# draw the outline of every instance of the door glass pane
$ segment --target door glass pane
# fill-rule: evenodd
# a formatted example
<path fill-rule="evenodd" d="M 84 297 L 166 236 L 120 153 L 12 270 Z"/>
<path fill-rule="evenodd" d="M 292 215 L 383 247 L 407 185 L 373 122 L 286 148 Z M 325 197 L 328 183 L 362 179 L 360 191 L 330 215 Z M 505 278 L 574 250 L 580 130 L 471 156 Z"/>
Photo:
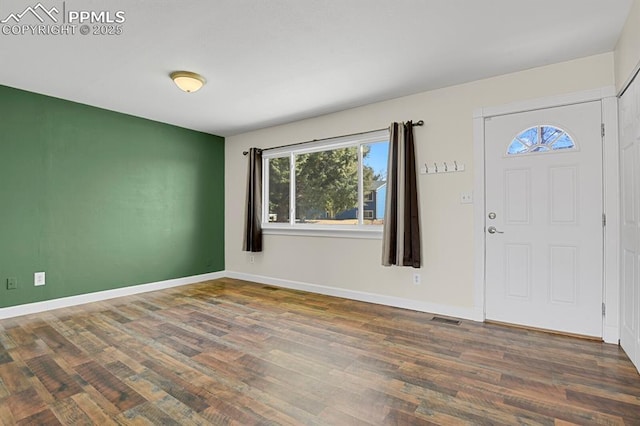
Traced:
<path fill-rule="evenodd" d="M 508 154 L 516 154 L 526 152 L 528 148 L 520 141 L 517 138 L 513 140 L 508 149 Z"/>
<path fill-rule="evenodd" d="M 562 135 L 553 143 L 553 148 L 554 150 L 563 149 L 568 149 L 573 148 L 575 144 L 574 143 L 572 139 L 566 133 Z"/>
<path fill-rule="evenodd" d="M 555 127 L 549 126 L 541 126 L 541 139 L 540 143 L 545 145 L 549 144 L 553 144 L 560 135 L 564 133 L 561 129 Z"/>
<path fill-rule="evenodd" d="M 538 137 L 537 128 L 531 128 L 524 131 L 517 136 L 517 140 L 518 139 L 527 146 L 531 146 L 536 143 Z"/>
<path fill-rule="evenodd" d="M 561 150 L 574 149 L 576 145 L 573 139 L 562 129 L 548 125 L 542 125 L 529 128 L 519 133 L 510 143 L 507 149 L 507 155 L 515 155 L 531 153 L 551 152 Z"/>

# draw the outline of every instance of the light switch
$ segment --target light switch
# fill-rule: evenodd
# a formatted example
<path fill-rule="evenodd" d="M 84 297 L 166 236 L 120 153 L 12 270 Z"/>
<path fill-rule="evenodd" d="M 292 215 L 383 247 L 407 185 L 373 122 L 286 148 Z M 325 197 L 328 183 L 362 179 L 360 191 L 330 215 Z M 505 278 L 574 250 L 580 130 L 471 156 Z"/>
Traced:
<path fill-rule="evenodd" d="M 460 195 L 460 203 L 463 204 L 469 204 L 473 203 L 473 197 L 472 192 L 462 192 Z"/>

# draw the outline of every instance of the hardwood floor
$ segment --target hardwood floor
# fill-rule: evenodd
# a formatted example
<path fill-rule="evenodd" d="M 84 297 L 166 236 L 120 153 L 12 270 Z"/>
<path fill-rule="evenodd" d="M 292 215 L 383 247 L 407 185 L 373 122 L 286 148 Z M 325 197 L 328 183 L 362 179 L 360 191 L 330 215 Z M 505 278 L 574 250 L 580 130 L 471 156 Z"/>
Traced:
<path fill-rule="evenodd" d="M 399 425 L 444 424 L 503 425 L 640 424 L 640 377 L 618 346 L 508 327 L 463 321 L 457 324 L 437 319 L 433 315 L 224 279 L 189 286 L 0 321 L 0 424 L 61 424 L 266 425 L 293 424 L 316 425 Z"/>

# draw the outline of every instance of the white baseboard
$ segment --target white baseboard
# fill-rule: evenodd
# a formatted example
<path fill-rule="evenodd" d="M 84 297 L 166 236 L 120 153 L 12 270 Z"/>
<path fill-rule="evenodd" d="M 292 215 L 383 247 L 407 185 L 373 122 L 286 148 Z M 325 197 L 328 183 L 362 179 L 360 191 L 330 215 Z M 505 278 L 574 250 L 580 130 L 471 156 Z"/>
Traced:
<path fill-rule="evenodd" d="M 475 308 L 466 308 L 447 305 L 443 305 L 378 294 L 345 289 L 302 282 L 286 280 L 263 276 L 230 271 L 226 271 L 226 276 L 231 278 L 303 291 L 372 303 L 430 313 L 482 322 L 483 318 L 482 313 L 479 314 Z"/>
<path fill-rule="evenodd" d="M 0 319 L 10 318 L 29 314 L 38 313 L 55 309 L 68 307 L 120 297 L 164 289 L 226 277 L 226 273 L 222 271 L 156 282 L 108 290 L 73 296 L 26 304 L 4 308 L 0 308 Z"/>

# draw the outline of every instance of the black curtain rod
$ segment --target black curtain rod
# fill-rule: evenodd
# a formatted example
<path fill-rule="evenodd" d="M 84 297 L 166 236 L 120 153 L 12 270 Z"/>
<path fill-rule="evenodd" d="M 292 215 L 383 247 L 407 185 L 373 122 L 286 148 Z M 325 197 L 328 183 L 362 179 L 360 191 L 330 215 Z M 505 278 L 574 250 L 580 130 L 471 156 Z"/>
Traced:
<path fill-rule="evenodd" d="M 355 136 L 389 129 L 388 128 L 384 128 L 373 130 L 343 135 L 339 136 L 335 136 L 328 138 L 309 140 L 311 141 L 300 142 L 284 145 L 262 149 L 261 151 L 266 151 L 281 148 L 305 144 L 322 140 L 332 139 L 337 138 Z M 420 120 L 411 124 L 414 126 L 424 126 L 424 120 Z M 243 155 L 247 155 L 249 151 L 243 151 Z"/>

